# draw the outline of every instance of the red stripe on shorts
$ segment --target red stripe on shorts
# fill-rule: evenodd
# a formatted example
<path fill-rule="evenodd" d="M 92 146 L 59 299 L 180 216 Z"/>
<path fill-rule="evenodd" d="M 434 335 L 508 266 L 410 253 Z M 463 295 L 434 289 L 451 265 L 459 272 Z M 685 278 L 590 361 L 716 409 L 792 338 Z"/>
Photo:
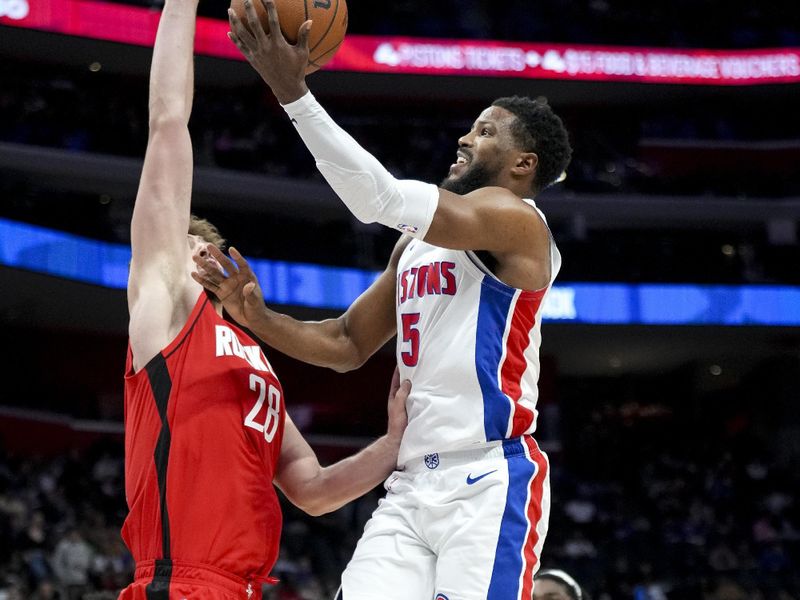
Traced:
<path fill-rule="evenodd" d="M 530 485 L 528 503 L 526 514 L 530 529 L 524 545 L 523 556 L 523 572 L 521 592 L 520 598 L 528 599 L 532 597 L 533 585 L 533 574 L 540 558 L 535 554 L 535 547 L 539 540 L 537 526 L 541 520 L 543 512 L 542 506 L 544 491 L 544 483 L 547 476 L 548 464 L 541 452 L 535 440 L 530 436 L 525 436 L 522 441 L 527 447 L 529 458 L 538 466 Z"/>

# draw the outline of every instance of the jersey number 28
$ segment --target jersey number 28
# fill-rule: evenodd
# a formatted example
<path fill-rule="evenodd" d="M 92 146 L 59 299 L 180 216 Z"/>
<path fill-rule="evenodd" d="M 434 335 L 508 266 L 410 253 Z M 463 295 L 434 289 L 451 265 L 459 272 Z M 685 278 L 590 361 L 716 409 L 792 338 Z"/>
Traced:
<path fill-rule="evenodd" d="M 250 389 L 258 393 L 258 398 L 255 404 L 245 419 L 244 423 L 245 425 L 263 433 L 266 441 L 271 443 L 276 433 L 280 419 L 280 405 L 281 397 L 280 392 L 275 386 L 271 385 L 267 386 L 266 381 L 261 377 L 251 372 L 250 377 Z M 264 404 L 268 396 L 268 403 L 265 420 L 263 425 L 256 420 Z"/>

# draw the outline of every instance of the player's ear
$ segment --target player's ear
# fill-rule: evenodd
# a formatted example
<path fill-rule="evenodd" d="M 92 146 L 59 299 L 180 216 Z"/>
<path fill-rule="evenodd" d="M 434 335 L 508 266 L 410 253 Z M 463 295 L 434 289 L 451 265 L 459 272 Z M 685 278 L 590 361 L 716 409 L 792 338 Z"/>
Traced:
<path fill-rule="evenodd" d="M 526 152 L 518 154 L 514 165 L 512 168 L 512 173 L 522 177 L 534 174 L 538 165 L 538 155 L 533 152 Z"/>

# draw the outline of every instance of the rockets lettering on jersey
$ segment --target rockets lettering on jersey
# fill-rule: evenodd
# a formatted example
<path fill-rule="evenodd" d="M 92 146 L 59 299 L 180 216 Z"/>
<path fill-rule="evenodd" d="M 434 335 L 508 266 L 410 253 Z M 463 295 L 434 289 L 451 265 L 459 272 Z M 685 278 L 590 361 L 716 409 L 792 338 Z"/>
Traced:
<path fill-rule="evenodd" d="M 282 392 L 278 384 L 277 379 L 259 345 L 243 345 L 233 329 L 226 325 L 215 324 L 215 357 L 235 356 L 247 362 L 252 369 L 270 374 L 267 378 L 251 373 L 248 379 L 250 390 L 257 394 L 257 399 L 244 420 L 244 425 L 264 434 L 264 439 L 271 443 L 282 420 L 281 414 Z M 266 408 L 266 416 L 262 417 L 262 408 Z"/>
<path fill-rule="evenodd" d="M 236 356 L 245 360 L 255 370 L 271 373 L 268 363 L 261 349 L 258 345 L 250 346 L 243 346 L 236 335 L 231 328 L 223 325 L 216 325 L 216 356 Z"/>

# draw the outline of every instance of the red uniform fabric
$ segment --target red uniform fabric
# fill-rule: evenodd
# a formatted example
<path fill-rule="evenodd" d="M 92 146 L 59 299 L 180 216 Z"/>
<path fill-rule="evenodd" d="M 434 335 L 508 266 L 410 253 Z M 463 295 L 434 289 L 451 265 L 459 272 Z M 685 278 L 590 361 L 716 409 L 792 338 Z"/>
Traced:
<path fill-rule="evenodd" d="M 147 561 L 136 568 L 135 581 L 124 590 L 118 600 L 149 600 L 153 598 L 176 598 L 182 600 L 261 600 L 261 586 L 256 582 L 248 582 L 221 571 L 184 564 L 179 561 L 171 561 L 168 570 L 163 564 L 157 568 L 153 562 Z"/>
<path fill-rule="evenodd" d="M 126 495 L 129 511 L 121 533 L 137 564 L 137 582 L 122 597 L 137 597 L 134 588 L 152 579 L 147 598 L 189 598 L 177 588 L 178 580 L 185 581 L 185 572 L 225 574 L 241 588 L 242 598 L 254 598 L 277 558 L 282 519 L 273 479 L 279 457 L 285 419 L 282 387 L 259 346 L 239 328 L 219 317 L 205 292 L 201 294 L 181 333 L 140 371 L 134 374 L 129 349 L 125 379 L 125 443 Z"/>

